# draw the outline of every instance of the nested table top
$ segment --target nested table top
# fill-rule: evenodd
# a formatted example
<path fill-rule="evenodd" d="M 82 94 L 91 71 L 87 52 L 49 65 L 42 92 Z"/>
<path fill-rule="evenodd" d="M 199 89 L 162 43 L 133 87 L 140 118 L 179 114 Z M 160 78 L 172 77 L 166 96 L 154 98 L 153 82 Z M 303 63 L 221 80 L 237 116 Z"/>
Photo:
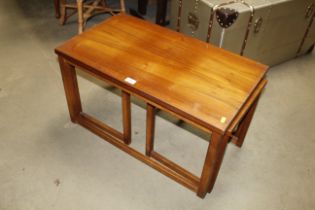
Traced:
<path fill-rule="evenodd" d="M 184 117 L 201 126 L 220 132 L 225 132 L 235 117 L 239 112 L 258 85 L 262 81 L 267 70 L 267 66 L 258 63 L 173 31 L 127 15 L 117 15 L 73 38 L 57 48 L 56 52 L 74 64 L 83 67 L 94 74 L 107 80 L 130 92 L 134 93 L 179 115 Z"/>

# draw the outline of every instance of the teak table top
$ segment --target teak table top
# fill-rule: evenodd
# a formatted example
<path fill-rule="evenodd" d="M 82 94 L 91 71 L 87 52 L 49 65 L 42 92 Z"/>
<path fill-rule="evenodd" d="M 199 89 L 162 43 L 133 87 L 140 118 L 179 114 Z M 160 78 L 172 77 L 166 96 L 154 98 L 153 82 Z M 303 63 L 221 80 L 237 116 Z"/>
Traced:
<path fill-rule="evenodd" d="M 189 37 L 170 30 L 127 15 L 122 14 L 113 17 L 80 35 L 76 36 L 56 49 L 57 53 L 86 69 L 92 73 L 113 83 L 125 90 L 133 93 L 158 105 L 203 127 L 222 133 L 226 131 L 257 86 L 262 80 L 267 70 L 266 66 Z M 124 80 L 129 77 L 136 81 L 134 85 Z"/>

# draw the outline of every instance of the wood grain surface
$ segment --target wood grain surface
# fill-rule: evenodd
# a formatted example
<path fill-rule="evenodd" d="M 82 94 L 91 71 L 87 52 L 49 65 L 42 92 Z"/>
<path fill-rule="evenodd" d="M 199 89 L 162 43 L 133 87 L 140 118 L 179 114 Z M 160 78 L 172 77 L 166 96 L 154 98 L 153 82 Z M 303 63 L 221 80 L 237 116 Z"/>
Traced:
<path fill-rule="evenodd" d="M 215 132 L 224 133 L 237 115 L 257 86 L 263 79 L 267 70 L 267 66 L 261 64 L 200 41 L 148 22 L 127 15 L 123 14 L 113 17 L 77 36 L 56 48 L 56 53 L 78 66 L 84 68 L 91 73 L 114 84 L 127 92 L 137 95 L 191 121 Z M 135 80 L 136 84 L 130 84 L 124 80 L 128 77 Z"/>

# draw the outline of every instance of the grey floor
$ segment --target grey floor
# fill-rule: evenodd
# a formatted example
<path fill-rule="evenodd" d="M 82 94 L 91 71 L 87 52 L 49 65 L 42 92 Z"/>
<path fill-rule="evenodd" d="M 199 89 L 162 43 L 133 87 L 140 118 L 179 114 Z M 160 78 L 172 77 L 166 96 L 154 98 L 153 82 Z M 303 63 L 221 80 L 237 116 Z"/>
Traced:
<path fill-rule="evenodd" d="M 76 25 L 73 18 L 66 26 L 61 27 L 54 17 L 52 1 L 44 0 L 39 3 L 35 1 L 3 0 L 0 4 L 0 210 L 52 209 L 78 210 L 93 209 L 216 209 L 253 209 L 258 210 L 301 209 L 310 210 L 315 208 L 315 58 L 315 53 L 272 68 L 268 74 L 269 83 L 262 97 L 242 150 L 229 144 L 215 188 L 203 201 L 190 191 L 154 170 L 136 160 L 79 126 L 70 123 L 66 106 L 63 88 L 56 57 L 52 50 L 59 44 L 76 34 Z M 207 144 L 207 135 L 199 132 L 186 125 L 177 125 L 175 120 L 162 113 L 157 122 L 156 146 L 158 151 L 197 174 L 200 172 Z M 83 104 L 86 111 L 101 118 L 106 122 L 119 129 L 121 121 L 119 91 L 105 84 L 95 81 L 81 73 L 79 79 Z M 145 132 L 145 113 L 142 102 L 134 101 L 132 106 L 133 128 L 133 147 L 143 151 Z M 95 24 L 105 16 L 100 16 L 88 24 Z"/>

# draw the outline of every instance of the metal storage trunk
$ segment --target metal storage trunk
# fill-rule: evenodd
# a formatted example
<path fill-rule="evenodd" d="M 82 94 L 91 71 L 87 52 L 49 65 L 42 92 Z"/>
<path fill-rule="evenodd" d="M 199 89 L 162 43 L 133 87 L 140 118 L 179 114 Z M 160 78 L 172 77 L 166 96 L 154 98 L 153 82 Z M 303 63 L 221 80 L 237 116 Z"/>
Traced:
<path fill-rule="evenodd" d="M 313 23 L 315 12 L 315 0 L 236 0 L 232 1 L 224 0 L 171 0 L 171 27 L 176 30 L 204 41 L 208 42 L 233 52 L 240 54 L 268 65 L 274 65 L 295 57 L 312 51 L 315 40 L 315 23 Z"/>

